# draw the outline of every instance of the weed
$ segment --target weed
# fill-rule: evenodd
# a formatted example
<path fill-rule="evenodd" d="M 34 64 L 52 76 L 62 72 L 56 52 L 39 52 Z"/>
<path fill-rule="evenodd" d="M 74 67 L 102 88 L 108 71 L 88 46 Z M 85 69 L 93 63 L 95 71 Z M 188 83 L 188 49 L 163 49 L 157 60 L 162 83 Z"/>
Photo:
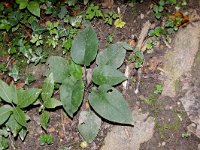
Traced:
<path fill-rule="evenodd" d="M 160 84 L 156 84 L 154 92 L 154 94 L 161 94 L 163 90 L 163 85 Z"/>
<path fill-rule="evenodd" d="M 103 15 L 100 9 L 99 10 L 99 6 L 95 6 L 93 3 L 91 4 L 90 5 L 86 11 L 86 16 L 85 14 L 86 19 L 91 21 L 93 18 L 98 17 L 103 17 Z"/>
<path fill-rule="evenodd" d="M 119 18 L 119 15 L 116 13 L 112 11 L 109 12 L 104 14 L 103 21 L 104 19 L 104 23 L 111 25 L 113 24 L 113 21 Z"/>
<path fill-rule="evenodd" d="M 182 138 L 189 138 L 191 136 L 191 132 L 187 131 L 188 132 L 182 133 Z"/>
<path fill-rule="evenodd" d="M 133 63 L 134 62 L 135 65 L 135 69 L 136 67 L 137 69 L 142 67 L 144 59 L 144 55 L 142 54 L 138 48 L 136 48 L 134 52 L 134 54 L 133 54 L 129 57 L 129 61 L 130 59 Z"/>
<path fill-rule="evenodd" d="M 113 36 L 110 34 L 109 34 L 106 39 L 108 43 L 112 43 L 113 41 Z"/>
<path fill-rule="evenodd" d="M 53 136 L 49 134 L 44 134 L 40 135 L 40 140 L 39 138 L 40 144 L 41 145 L 45 145 L 46 144 L 50 145 L 53 144 Z"/>

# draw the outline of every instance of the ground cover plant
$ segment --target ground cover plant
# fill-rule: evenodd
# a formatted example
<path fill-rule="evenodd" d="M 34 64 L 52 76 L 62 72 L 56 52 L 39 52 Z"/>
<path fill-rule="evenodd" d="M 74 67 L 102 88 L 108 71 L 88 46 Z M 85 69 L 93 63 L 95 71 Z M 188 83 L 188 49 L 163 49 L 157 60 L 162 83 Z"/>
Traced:
<path fill-rule="evenodd" d="M 144 53 L 137 47 L 133 50 L 133 46 L 127 42 L 114 40 L 114 36 L 110 34 L 106 37 L 107 45 L 103 50 L 99 48 L 99 38 L 91 21 L 99 20 L 104 24 L 108 26 L 112 26 L 120 30 L 126 26 L 126 22 L 120 8 L 104 12 L 98 3 L 85 1 L 69 0 L 63 1 L 49 0 L 18 0 L 7 2 L 0 2 L 0 56 L 7 58 L 14 58 L 7 61 L 0 62 L 0 71 L 11 79 L 11 83 L 1 76 L 0 81 L 0 149 L 7 149 L 12 146 L 12 138 L 25 141 L 26 137 L 29 132 L 28 126 L 32 118 L 28 115 L 31 110 L 37 108 L 39 119 L 39 124 L 43 132 L 39 138 L 40 145 L 50 145 L 54 143 L 54 138 L 48 131 L 51 113 L 60 110 L 72 120 L 76 117 L 78 118 L 77 130 L 82 138 L 81 148 L 87 147 L 89 143 L 93 142 L 101 129 L 103 122 L 132 127 L 132 113 L 125 98 L 118 87 L 125 81 L 130 79 L 124 75 L 121 66 L 128 61 L 133 64 L 133 69 L 137 71 L 142 68 L 145 60 Z M 165 8 L 169 6 L 178 6 L 182 4 L 172 0 L 161 0 L 153 5 L 152 10 L 157 20 L 160 24 L 149 30 L 146 45 L 147 50 L 153 49 L 157 42 L 163 37 L 170 43 L 172 33 L 178 30 L 180 26 L 188 22 L 187 15 L 178 12 L 172 15 L 162 22 L 162 18 L 166 12 Z M 31 74 L 22 75 L 22 69 L 34 64 L 35 65 L 42 64 L 48 68 L 44 75 L 42 82 L 38 87 L 30 86 L 37 79 Z M 154 94 L 161 94 L 162 90 L 162 84 L 157 84 L 155 88 Z M 186 132 L 182 137 L 186 138 L 191 135 Z M 131 54 L 127 60 L 128 53 Z M 62 148 L 67 150 L 67 147 Z"/>

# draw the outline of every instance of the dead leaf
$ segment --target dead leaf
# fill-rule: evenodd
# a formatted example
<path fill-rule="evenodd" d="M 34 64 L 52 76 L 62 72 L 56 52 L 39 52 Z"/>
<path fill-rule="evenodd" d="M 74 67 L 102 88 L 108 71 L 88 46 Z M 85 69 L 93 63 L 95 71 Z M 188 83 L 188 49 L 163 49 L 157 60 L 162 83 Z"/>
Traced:
<path fill-rule="evenodd" d="M 185 15 L 182 15 L 184 14 L 179 11 L 176 12 L 168 17 L 174 21 L 178 18 L 181 18 L 182 20 L 182 21 L 177 23 L 176 26 L 179 27 L 183 25 L 185 25 L 189 23 L 189 16 Z"/>

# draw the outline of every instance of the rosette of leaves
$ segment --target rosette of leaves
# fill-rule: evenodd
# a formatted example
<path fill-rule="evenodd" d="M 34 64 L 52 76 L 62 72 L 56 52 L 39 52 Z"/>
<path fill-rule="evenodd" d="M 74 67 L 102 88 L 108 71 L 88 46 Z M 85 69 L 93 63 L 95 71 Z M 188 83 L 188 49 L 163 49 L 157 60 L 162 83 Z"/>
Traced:
<path fill-rule="evenodd" d="M 128 44 L 120 42 L 111 45 L 102 52 L 97 55 L 98 45 L 98 39 L 96 34 L 94 30 L 91 26 L 88 26 L 75 37 L 72 43 L 71 56 L 73 61 L 68 61 L 62 57 L 54 56 L 50 57 L 47 62 L 49 66 L 50 70 L 53 74 L 54 81 L 61 84 L 60 89 L 60 98 L 64 109 L 69 116 L 73 117 L 79 109 L 83 100 L 84 91 L 85 85 L 82 79 L 82 66 L 86 66 L 89 67 L 92 62 L 96 59 L 96 66 L 93 71 L 92 80 L 95 85 L 89 94 L 88 100 L 90 105 L 93 109 L 86 110 L 81 112 L 79 119 L 79 123 L 78 128 L 80 133 L 86 142 L 92 142 L 97 135 L 101 125 L 101 117 L 112 122 L 115 122 L 123 124 L 132 124 L 132 115 L 127 103 L 122 94 L 118 90 L 112 87 L 122 82 L 127 79 L 118 69 L 122 64 L 125 58 L 126 50 L 133 50 Z"/>

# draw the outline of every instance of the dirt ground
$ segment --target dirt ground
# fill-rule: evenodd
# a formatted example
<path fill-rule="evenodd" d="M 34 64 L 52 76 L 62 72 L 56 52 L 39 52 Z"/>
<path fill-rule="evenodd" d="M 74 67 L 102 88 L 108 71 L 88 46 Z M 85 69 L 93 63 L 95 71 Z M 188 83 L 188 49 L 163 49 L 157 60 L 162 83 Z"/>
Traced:
<path fill-rule="evenodd" d="M 149 112 L 149 115 L 153 117 L 155 122 L 155 125 L 153 137 L 147 142 L 140 145 L 140 150 L 197 150 L 200 139 L 193 134 L 187 138 L 183 138 L 182 134 L 187 132 L 187 127 L 191 122 L 186 113 L 182 104 L 178 102 L 178 98 L 181 97 L 181 92 L 177 97 L 177 101 L 169 97 L 163 97 L 153 94 L 156 84 L 162 84 L 160 77 L 161 71 L 158 69 L 163 67 L 163 57 L 167 48 L 162 40 L 159 47 L 155 47 L 152 53 L 144 53 L 145 58 L 139 94 L 133 92 L 136 86 L 136 81 L 137 70 L 132 70 L 129 84 L 129 88 L 125 91 L 123 93 L 132 109 L 137 108 L 141 110 L 141 112 Z M 30 111 L 28 115 L 32 118 L 28 125 L 29 132 L 24 142 L 19 140 L 11 139 L 11 143 L 10 150 L 57 150 L 58 148 L 67 147 L 71 150 L 78 150 L 84 148 L 80 148 L 80 144 L 83 140 L 80 136 L 77 129 L 79 115 L 77 114 L 73 120 L 67 117 L 61 109 L 51 113 L 51 120 L 47 131 L 54 136 L 54 141 L 52 145 L 46 146 L 40 146 L 39 139 L 40 134 L 44 132 L 39 125 L 39 119 L 38 108 L 36 107 Z M 101 50 L 105 48 L 107 44 L 106 37 L 111 34 L 113 37 L 114 43 L 118 41 L 129 41 L 133 35 L 139 37 L 143 24 L 148 20 L 158 26 L 160 22 L 156 20 L 152 11 L 152 5 L 155 1 L 144 0 L 144 2 L 131 5 L 120 1 L 115 1 L 113 8 L 115 11 L 118 6 L 123 14 L 123 18 L 126 23 L 124 28 L 120 29 L 104 24 L 102 20 L 97 19 L 92 23 L 97 33 L 100 42 L 99 49 Z M 104 122 L 98 135 L 94 142 L 88 145 L 89 146 L 83 150 L 99 150 L 104 143 L 104 138 L 114 125 Z M 193 9 L 200 13 L 200 7 L 199 0 L 190 0 L 187 6 L 182 8 L 183 11 L 188 11 Z M 145 101 L 141 99 L 141 96 L 148 98 L 152 98 L 153 102 L 149 105 Z M 120 69 L 125 70 L 127 60 Z M 174 13 L 173 9 L 169 8 L 168 13 Z M 149 68 L 154 65 L 156 62 L 156 68 Z M 120 85 L 118 89 L 123 90 Z M 127 53 L 127 58 L 128 58 L 129 53 Z"/>

